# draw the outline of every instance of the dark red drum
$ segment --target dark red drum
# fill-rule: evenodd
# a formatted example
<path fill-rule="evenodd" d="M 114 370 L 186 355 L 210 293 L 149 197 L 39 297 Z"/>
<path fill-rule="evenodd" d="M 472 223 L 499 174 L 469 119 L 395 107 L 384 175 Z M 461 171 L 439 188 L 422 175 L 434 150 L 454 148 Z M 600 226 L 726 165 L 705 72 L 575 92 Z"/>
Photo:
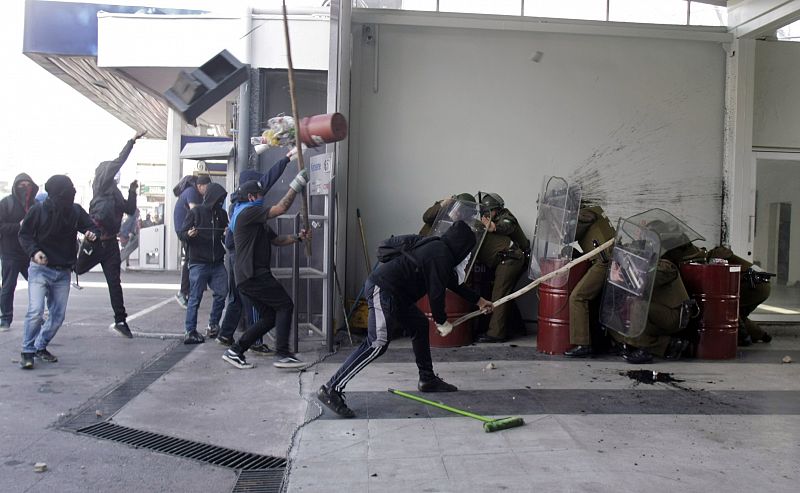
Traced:
<path fill-rule="evenodd" d="M 592 262 L 586 261 L 578 264 L 570 269 L 568 281 L 564 286 L 555 287 L 543 282 L 538 289 L 539 295 L 537 347 L 538 351 L 547 354 L 562 354 L 573 346 L 570 343 L 569 304 L 569 297 L 571 292 L 590 267 Z M 554 266 L 549 272 L 555 270 L 561 266 Z"/>
<path fill-rule="evenodd" d="M 698 331 L 700 337 L 696 357 L 703 359 L 731 359 L 736 357 L 738 325 L 740 279 L 741 267 L 737 265 L 688 263 L 680 266 L 681 277 L 688 292 L 697 302 L 700 308 L 700 317 L 691 322 Z"/>
<path fill-rule="evenodd" d="M 436 329 L 436 324 L 433 319 L 427 295 L 417 301 L 417 306 L 425 315 L 429 320 L 429 329 L 430 345 L 433 347 L 444 348 L 465 346 L 471 344 L 473 340 L 472 333 L 472 321 L 468 321 L 457 326 L 446 336 L 442 337 Z M 473 306 L 467 301 L 447 289 L 446 294 L 445 304 L 447 312 L 447 320 L 451 322 L 464 315 L 473 311 Z"/>
<path fill-rule="evenodd" d="M 329 114 L 316 115 L 300 119 L 299 132 L 300 140 L 309 147 L 317 147 L 326 143 L 331 143 L 341 141 L 347 137 L 347 122 L 344 116 L 339 113 L 333 113 Z"/>

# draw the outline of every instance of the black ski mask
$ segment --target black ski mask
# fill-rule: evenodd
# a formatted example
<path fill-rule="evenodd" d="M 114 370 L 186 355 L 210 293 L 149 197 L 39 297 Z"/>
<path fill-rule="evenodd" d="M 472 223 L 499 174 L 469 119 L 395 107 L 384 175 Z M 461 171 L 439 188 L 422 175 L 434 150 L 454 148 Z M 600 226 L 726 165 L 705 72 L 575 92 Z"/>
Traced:
<path fill-rule="evenodd" d="M 76 191 L 70 178 L 65 175 L 54 175 L 48 179 L 45 185 L 45 189 L 48 194 L 48 199 L 53 201 L 54 204 L 59 208 L 66 208 L 71 207 L 74 202 Z"/>

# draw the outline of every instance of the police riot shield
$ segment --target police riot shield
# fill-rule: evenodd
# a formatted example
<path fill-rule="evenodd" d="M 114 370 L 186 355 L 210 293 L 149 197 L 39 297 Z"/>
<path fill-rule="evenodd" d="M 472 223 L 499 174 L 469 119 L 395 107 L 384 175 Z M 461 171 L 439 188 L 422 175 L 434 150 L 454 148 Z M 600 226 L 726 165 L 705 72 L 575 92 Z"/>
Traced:
<path fill-rule="evenodd" d="M 659 234 L 629 219 L 619 219 L 616 238 L 612 253 L 612 260 L 604 287 L 601 306 L 600 321 L 602 325 L 625 336 L 636 336 L 642 333 L 646 326 L 649 307 L 661 246 Z"/>
<path fill-rule="evenodd" d="M 688 244 L 697 240 L 704 241 L 705 238 L 682 221 L 667 211 L 659 208 L 654 208 L 628 218 L 627 220 L 652 231 L 659 235 L 660 243 L 660 249 L 659 256 L 671 250 Z"/>
<path fill-rule="evenodd" d="M 440 236 L 449 229 L 452 224 L 460 220 L 464 221 L 474 232 L 480 232 L 485 228 L 480 220 L 480 208 L 478 204 L 474 202 L 457 199 L 446 199 L 439 212 L 432 226 L 431 235 Z"/>
<path fill-rule="evenodd" d="M 531 261 L 529 272 L 529 277 L 534 280 L 555 270 L 565 265 L 572 259 L 573 247 L 581 198 L 581 189 L 578 184 L 570 183 L 559 177 L 545 177 L 539 199 L 537 218 L 532 246 Z M 569 271 L 547 281 L 548 286 L 561 287 L 568 283 Z"/>

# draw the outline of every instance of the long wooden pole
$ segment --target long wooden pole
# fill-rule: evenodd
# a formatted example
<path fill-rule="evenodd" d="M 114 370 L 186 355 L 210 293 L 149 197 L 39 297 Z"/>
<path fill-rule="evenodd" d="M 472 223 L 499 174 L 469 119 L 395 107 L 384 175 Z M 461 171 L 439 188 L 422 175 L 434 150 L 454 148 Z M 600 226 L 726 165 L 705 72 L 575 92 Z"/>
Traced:
<path fill-rule="evenodd" d="M 599 254 L 608 247 L 612 246 L 615 240 L 611 239 L 587 253 L 556 270 L 538 278 L 531 283 L 525 286 L 517 291 L 499 299 L 493 302 L 495 308 L 528 292 L 538 285 L 563 273 L 568 271 L 574 266 Z M 452 323 L 453 326 L 456 326 L 482 314 L 482 310 L 477 310 L 461 317 Z"/>
<path fill-rule="evenodd" d="M 282 5 L 288 70 L 289 88 L 293 116 L 295 123 L 295 134 L 297 150 L 298 166 L 299 171 L 305 169 L 302 146 L 300 139 L 300 119 L 297 106 L 295 83 L 291 51 L 288 20 L 286 1 L 283 0 Z M 304 227 L 307 233 L 311 232 L 309 225 L 308 210 L 308 188 L 306 187 L 303 191 L 301 199 L 301 211 Z M 309 258 L 312 254 L 311 241 L 304 241 L 306 254 Z"/>

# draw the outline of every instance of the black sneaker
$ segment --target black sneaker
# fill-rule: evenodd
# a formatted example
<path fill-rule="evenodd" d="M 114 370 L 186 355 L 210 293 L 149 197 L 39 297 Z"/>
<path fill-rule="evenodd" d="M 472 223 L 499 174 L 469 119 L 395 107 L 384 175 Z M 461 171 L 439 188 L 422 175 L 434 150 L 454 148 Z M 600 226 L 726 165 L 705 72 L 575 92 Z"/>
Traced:
<path fill-rule="evenodd" d="M 622 358 L 629 363 L 634 364 L 643 364 L 652 362 L 653 358 L 652 354 L 645 350 L 640 348 L 632 348 L 627 352 L 623 353 Z"/>
<path fill-rule="evenodd" d="M 10 328 L 11 322 L 3 320 L 4 321 L 0 321 L 0 332 L 6 332 L 10 330 Z"/>
<path fill-rule="evenodd" d="M 195 331 L 192 331 L 185 334 L 184 340 L 184 344 L 197 344 L 204 343 L 205 340 L 202 335 L 201 335 Z"/>
<path fill-rule="evenodd" d="M 253 353 L 265 356 L 274 354 L 274 351 L 265 344 L 256 344 L 250 347 L 249 351 L 253 352 Z"/>
<path fill-rule="evenodd" d="M 224 335 L 220 335 L 216 337 L 216 339 L 217 343 L 222 345 L 225 346 L 230 347 L 233 343 L 234 341 L 232 337 L 222 336 Z"/>
<path fill-rule="evenodd" d="M 21 353 L 20 367 L 23 369 L 34 369 L 34 353 Z"/>
<path fill-rule="evenodd" d="M 50 363 L 54 363 L 58 361 L 58 358 L 46 349 L 36 350 L 35 357 L 36 357 L 42 360 Z"/>
<path fill-rule="evenodd" d="M 591 345 L 578 345 L 564 352 L 564 356 L 574 358 L 584 358 L 592 356 L 593 350 Z"/>
<path fill-rule="evenodd" d="M 335 390 L 329 389 L 324 385 L 320 387 L 317 393 L 318 400 L 336 414 L 345 418 L 353 418 L 355 414 L 346 404 L 343 395 Z"/>
<path fill-rule="evenodd" d="M 121 336 L 127 338 L 132 338 L 133 336 L 128 325 L 125 320 L 121 322 L 118 322 L 113 325 L 113 329 Z"/>
<path fill-rule="evenodd" d="M 285 355 L 277 355 L 276 359 L 273 363 L 273 366 L 279 368 L 301 368 L 306 366 L 306 363 L 298 358 L 293 354 L 290 353 Z"/>
<path fill-rule="evenodd" d="M 418 390 L 422 392 L 454 392 L 458 390 L 456 386 L 445 382 L 437 376 L 434 376 L 430 379 L 426 380 L 419 380 L 418 385 Z"/>
<path fill-rule="evenodd" d="M 251 369 L 256 366 L 247 362 L 244 355 L 239 353 L 230 347 L 223 355 L 222 359 L 239 369 Z"/>
<path fill-rule="evenodd" d="M 206 330 L 205 336 L 208 338 L 213 339 L 217 337 L 219 335 L 220 331 L 220 326 L 217 324 L 209 324 Z"/>

